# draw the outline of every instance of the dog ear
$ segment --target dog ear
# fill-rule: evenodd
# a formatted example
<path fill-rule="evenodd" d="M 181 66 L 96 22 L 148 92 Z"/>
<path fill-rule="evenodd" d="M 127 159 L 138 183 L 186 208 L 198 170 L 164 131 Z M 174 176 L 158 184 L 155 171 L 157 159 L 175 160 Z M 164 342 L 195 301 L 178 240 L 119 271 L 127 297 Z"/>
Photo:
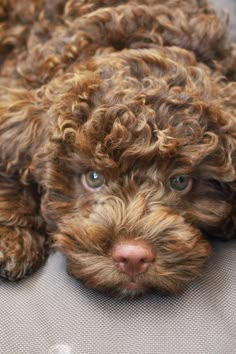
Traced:
<path fill-rule="evenodd" d="M 236 44 L 234 43 L 227 48 L 225 50 L 222 54 L 223 58 L 215 62 L 216 68 L 217 69 L 226 77 L 230 80 L 232 81 L 236 81 Z"/>
<path fill-rule="evenodd" d="M 226 240 L 229 239 L 236 238 L 236 177 L 235 175 L 235 180 L 234 182 L 227 185 L 228 186 L 223 186 L 223 191 L 228 201 L 231 205 L 232 206 L 232 210 L 230 216 L 228 217 L 223 225 L 222 234 L 222 238 Z M 236 170 L 235 163 L 236 165 L 235 156 L 236 148 L 234 151 L 234 159 L 233 161 L 235 170 Z"/>
<path fill-rule="evenodd" d="M 235 238 L 236 238 L 236 183 L 230 184 L 225 184 L 225 183 L 221 185 L 222 191 L 225 199 L 231 206 L 232 207 L 231 212 L 223 224 L 212 232 L 213 236 L 222 240 L 229 240 Z"/>
<path fill-rule="evenodd" d="M 205 236 L 211 239 L 219 239 L 223 241 L 226 241 L 231 239 L 236 238 L 236 185 L 234 182 L 233 184 L 225 182 L 220 182 L 215 180 L 211 180 L 210 182 L 216 193 L 215 195 L 218 200 L 218 203 L 222 203 L 227 205 L 227 212 L 223 220 L 221 220 L 221 223 L 214 226 L 209 224 L 201 227 L 201 229 Z M 213 204 L 212 204 L 214 209 L 214 202 Z"/>
<path fill-rule="evenodd" d="M 9 161 L 4 167 L 7 173 L 14 174 L 17 169 L 25 171 L 25 174 L 22 174 L 22 178 L 26 176 L 28 168 L 31 164 L 32 157 L 38 151 L 41 141 L 45 140 L 47 128 L 45 124 L 42 124 L 45 113 L 40 97 L 37 97 L 37 94 L 26 89 L 7 88 L 0 85 L 0 93 L 1 97 L 0 108 L 0 115 L 1 119 L 0 123 L 1 145 L 1 150 L 0 155 L 1 161 Z"/>
<path fill-rule="evenodd" d="M 231 209 L 230 213 L 221 226 L 218 227 L 213 230 L 207 230 L 207 233 L 214 237 L 226 240 L 236 238 L 236 82 L 232 81 L 228 82 L 223 81 L 220 90 L 222 108 L 222 115 L 218 122 L 221 126 L 219 137 L 220 137 L 220 142 L 222 157 L 220 165 L 215 171 L 215 176 L 212 176 L 214 180 L 214 186 L 219 192 L 223 201 L 227 203 Z"/>
<path fill-rule="evenodd" d="M 236 238 L 236 222 L 235 209 L 234 211 L 234 215 L 230 215 L 225 221 L 225 223 L 221 226 L 213 229 L 213 228 L 209 230 L 209 228 L 205 233 L 205 230 L 204 229 L 204 233 L 210 236 L 210 238 L 216 238 L 225 241 L 231 240 Z"/>
<path fill-rule="evenodd" d="M 221 238 L 221 239 L 225 240 L 229 240 L 230 239 L 236 238 L 236 210 L 234 210 L 234 215 L 233 215 L 227 219 L 224 225 L 224 227 L 222 231 Z"/>

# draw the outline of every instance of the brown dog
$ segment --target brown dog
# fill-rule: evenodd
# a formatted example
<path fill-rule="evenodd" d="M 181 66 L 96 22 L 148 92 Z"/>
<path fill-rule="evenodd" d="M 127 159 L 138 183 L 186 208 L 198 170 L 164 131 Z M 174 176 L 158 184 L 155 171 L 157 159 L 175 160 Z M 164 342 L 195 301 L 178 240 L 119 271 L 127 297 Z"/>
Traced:
<path fill-rule="evenodd" d="M 1 143 L 0 180 L 0 275 L 10 280 L 20 279 L 38 268 L 46 258 L 51 241 L 66 255 L 69 272 L 84 281 L 89 286 L 122 297 L 139 295 L 149 289 L 155 289 L 164 294 L 175 294 L 182 290 L 186 284 L 201 275 L 210 253 L 209 235 L 228 239 L 236 236 L 236 214 L 235 210 L 236 178 L 236 60 L 235 47 L 226 40 L 226 21 L 218 18 L 214 10 L 203 0 L 178 1 L 174 0 L 93 1 L 69 0 L 24 1 L 17 4 L 12 0 L 4 0 L 0 8 L 1 27 L 0 32 L 1 71 L 0 84 L 0 139 Z"/>

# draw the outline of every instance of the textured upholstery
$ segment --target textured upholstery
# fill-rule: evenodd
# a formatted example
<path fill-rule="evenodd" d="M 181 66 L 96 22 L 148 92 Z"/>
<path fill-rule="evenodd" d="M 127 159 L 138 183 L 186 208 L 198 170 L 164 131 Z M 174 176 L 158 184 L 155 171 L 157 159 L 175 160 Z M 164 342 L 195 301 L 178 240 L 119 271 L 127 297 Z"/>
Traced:
<path fill-rule="evenodd" d="M 225 13 L 228 15 L 229 15 L 230 20 L 230 24 L 229 29 L 230 27 L 230 32 L 231 38 L 233 38 L 236 42 L 236 1 L 234 0 L 212 0 L 212 3 L 219 9 L 220 13 Z"/>
<path fill-rule="evenodd" d="M 127 301 L 120 301 L 109 297 L 92 290 L 86 289 L 81 283 L 67 275 L 63 257 L 57 253 L 51 256 L 45 266 L 34 276 L 17 284 L 0 283 L 1 304 L 0 309 L 1 324 L 0 329 L 0 354 L 7 354 L 138 354 L 179 354 L 236 354 L 236 241 L 225 243 L 217 242 L 214 247 L 214 253 L 209 265 L 208 270 L 201 279 L 192 284 L 185 293 L 178 298 L 163 298 L 154 293 L 143 298 Z"/>

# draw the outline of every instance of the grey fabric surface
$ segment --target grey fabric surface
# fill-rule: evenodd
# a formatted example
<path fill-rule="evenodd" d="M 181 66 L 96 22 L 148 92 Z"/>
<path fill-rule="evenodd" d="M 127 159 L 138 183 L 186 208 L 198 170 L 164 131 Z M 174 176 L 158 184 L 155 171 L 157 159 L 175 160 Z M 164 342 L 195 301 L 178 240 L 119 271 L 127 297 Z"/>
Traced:
<path fill-rule="evenodd" d="M 143 298 L 132 300 L 120 301 L 86 288 L 78 281 L 66 274 L 65 266 L 63 257 L 58 253 L 51 256 L 45 266 L 34 276 L 17 284 L 0 283 L 1 298 L 0 315 L 1 320 L 0 333 L 0 354 L 132 354 L 175 354 L 236 354 L 236 241 L 225 243 L 216 243 L 214 253 L 204 277 L 192 284 L 184 294 L 177 298 L 163 298 L 156 294 L 151 294 Z"/>
<path fill-rule="evenodd" d="M 229 23 L 230 35 L 232 39 L 236 41 L 236 0 L 211 0 L 214 5 L 218 8 L 220 13 L 226 13 L 229 17 Z"/>
<path fill-rule="evenodd" d="M 30 278 L 17 284 L 0 282 L 0 354 L 132 354 L 228 354 L 236 354 L 236 241 L 225 243 L 215 242 L 215 249 L 207 271 L 201 279 L 192 284 L 184 294 L 177 298 L 163 298 L 154 293 L 143 298 L 127 301 L 119 301 L 94 291 L 85 288 L 83 284 L 67 275 L 63 256 L 57 253 L 51 256 L 46 264 L 40 271 Z M 219 7 L 229 11 L 231 18 L 231 28 L 235 22 L 236 8 L 236 0 L 213 0 Z M 236 40 L 236 31 L 231 30 L 232 35 Z"/>

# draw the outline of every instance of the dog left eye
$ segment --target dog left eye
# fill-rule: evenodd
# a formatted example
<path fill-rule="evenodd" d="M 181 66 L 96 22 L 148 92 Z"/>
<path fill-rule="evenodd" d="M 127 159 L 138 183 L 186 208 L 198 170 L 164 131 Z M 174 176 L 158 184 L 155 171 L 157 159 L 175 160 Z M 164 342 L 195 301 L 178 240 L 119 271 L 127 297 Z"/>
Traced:
<path fill-rule="evenodd" d="M 101 189 L 105 183 L 105 179 L 103 175 L 95 171 L 90 171 L 81 175 L 81 182 L 85 189 L 95 192 Z"/>
<path fill-rule="evenodd" d="M 171 177 L 169 184 L 170 182 L 170 188 L 174 191 L 185 192 L 189 191 L 192 185 L 192 180 L 190 176 L 186 175 L 179 175 Z"/>

